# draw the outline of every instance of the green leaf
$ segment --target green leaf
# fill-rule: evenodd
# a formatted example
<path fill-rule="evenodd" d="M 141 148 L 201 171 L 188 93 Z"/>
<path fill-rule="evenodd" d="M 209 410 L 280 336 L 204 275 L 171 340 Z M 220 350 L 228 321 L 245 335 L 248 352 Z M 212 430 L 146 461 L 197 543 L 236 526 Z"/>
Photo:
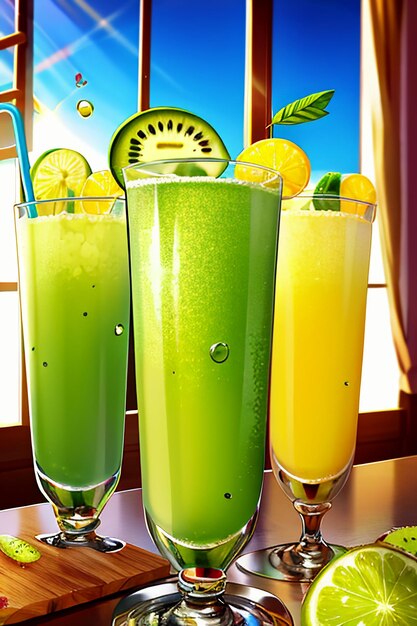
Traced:
<path fill-rule="evenodd" d="M 318 108 L 314 107 L 308 107 L 308 109 L 298 111 L 282 120 L 278 122 L 274 121 L 276 116 L 274 116 L 272 123 L 277 124 L 286 125 L 290 125 L 299 124 L 319 119 L 328 115 L 328 112 Z"/>
<path fill-rule="evenodd" d="M 271 124 L 298 124 L 316 120 L 325 116 L 329 113 L 324 110 L 335 93 L 334 89 L 326 91 L 318 92 L 297 100 L 287 105 L 275 114 L 272 120 Z"/>

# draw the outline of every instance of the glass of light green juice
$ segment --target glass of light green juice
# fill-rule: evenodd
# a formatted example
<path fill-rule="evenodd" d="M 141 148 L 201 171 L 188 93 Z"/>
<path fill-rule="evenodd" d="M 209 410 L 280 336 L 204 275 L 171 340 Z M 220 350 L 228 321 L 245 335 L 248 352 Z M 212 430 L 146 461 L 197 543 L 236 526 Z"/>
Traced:
<path fill-rule="evenodd" d="M 125 203 L 123 199 L 105 198 L 69 198 L 16 205 L 15 218 L 18 255 L 19 283 L 35 472 L 39 488 L 53 506 L 60 532 L 39 537 L 51 545 L 62 547 L 69 545 L 87 545 L 102 551 L 114 551 L 124 546 L 122 541 L 95 535 L 101 511 L 115 489 L 119 480 L 123 446 L 126 388 L 130 298 Z"/>
<path fill-rule="evenodd" d="M 225 570 L 249 539 L 254 528 L 262 484 L 265 454 L 265 439 L 274 296 L 274 287 L 281 194 L 281 179 L 278 172 L 251 165 L 249 177 L 244 165 L 218 159 L 194 160 L 178 159 L 128 167 L 124 171 L 127 197 L 142 478 L 144 509 L 150 533 L 162 554 L 168 558 L 187 588 L 197 569 L 207 578 L 213 570 Z"/>

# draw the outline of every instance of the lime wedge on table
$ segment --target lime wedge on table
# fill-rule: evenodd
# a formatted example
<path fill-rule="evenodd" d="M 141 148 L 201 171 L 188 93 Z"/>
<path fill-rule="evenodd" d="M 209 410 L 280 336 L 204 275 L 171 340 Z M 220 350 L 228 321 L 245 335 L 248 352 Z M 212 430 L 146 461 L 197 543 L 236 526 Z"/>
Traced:
<path fill-rule="evenodd" d="M 309 181 L 311 170 L 310 162 L 304 151 L 296 144 L 288 140 L 277 138 L 271 138 L 258 141 L 244 149 L 237 158 L 237 161 L 244 161 L 269 168 L 278 171 L 281 175 L 283 179 L 283 197 L 291 197 L 297 195 L 305 188 Z M 245 166 L 237 166 L 235 172 L 237 178 L 254 182 L 263 182 L 257 180 L 257 174 L 258 170 Z"/>
<path fill-rule="evenodd" d="M 352 549 L 333 561 L 322 570 L 311 585 L 303 601 L 301 619 L 302 626 L 394 626 L 399 625 L 408 626 L 417 625 L 417 559 L 391 547 L 386 547 L 381 544 L 373 544 Z"/>
<path fill-rule="evenodd" d="M 35 163 L 31 170 L 31 176 L 36 200 L 45 200 L 78 196 L 87 178 L 91 173 L 91 168 L 87 161 L 79 152 L 69 149 L 62 148 L 50 150 L 42 154 Z"/>

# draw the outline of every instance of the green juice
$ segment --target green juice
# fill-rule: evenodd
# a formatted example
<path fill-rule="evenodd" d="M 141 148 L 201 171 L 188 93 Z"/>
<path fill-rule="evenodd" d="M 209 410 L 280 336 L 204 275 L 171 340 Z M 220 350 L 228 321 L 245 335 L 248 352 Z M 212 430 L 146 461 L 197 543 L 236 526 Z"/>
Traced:
<path fill-rule="evenodd" d="M 129 183 L 127 188 L 130 240 L 136 367 L 144 506 L 148 517 L 157 529 L 189 549 L 215 546 L 238 533 L 255 513 L 262 485 L 269 371 L 279 203 L 278 192 L 247 183 L 199 177 L 184 179 Z"/>
<path fill-rule="evenodd" d="M 54 483 L 77 489 L 100 484 L 119 471 L 123 445 L 129 314 L 129 285 L 125 216 L 73 214 L 61 213 L 55 216 L 46 216 L 29 219 L 25 217 L 16 220 L 19 251 L 19 271 L 33 447 L 37 469 Z"/>

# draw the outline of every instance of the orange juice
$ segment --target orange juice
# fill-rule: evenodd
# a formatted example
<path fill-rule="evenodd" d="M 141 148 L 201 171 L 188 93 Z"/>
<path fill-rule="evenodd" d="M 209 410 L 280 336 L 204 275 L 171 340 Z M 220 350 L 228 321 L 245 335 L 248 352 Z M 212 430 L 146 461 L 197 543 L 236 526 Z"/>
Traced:
<path fill-rule="evenodd" d="M 359 400 L 371 234 L 371 223 L 362 217 L 337 211 L 288 210 L 282 212 L 277 272 L 270 409 L 270 432 L 271 452 L 277 463 L 287 474 L 305 483 L 319 483 L 341 474 L 348 466 L 354 454 Z"/>

